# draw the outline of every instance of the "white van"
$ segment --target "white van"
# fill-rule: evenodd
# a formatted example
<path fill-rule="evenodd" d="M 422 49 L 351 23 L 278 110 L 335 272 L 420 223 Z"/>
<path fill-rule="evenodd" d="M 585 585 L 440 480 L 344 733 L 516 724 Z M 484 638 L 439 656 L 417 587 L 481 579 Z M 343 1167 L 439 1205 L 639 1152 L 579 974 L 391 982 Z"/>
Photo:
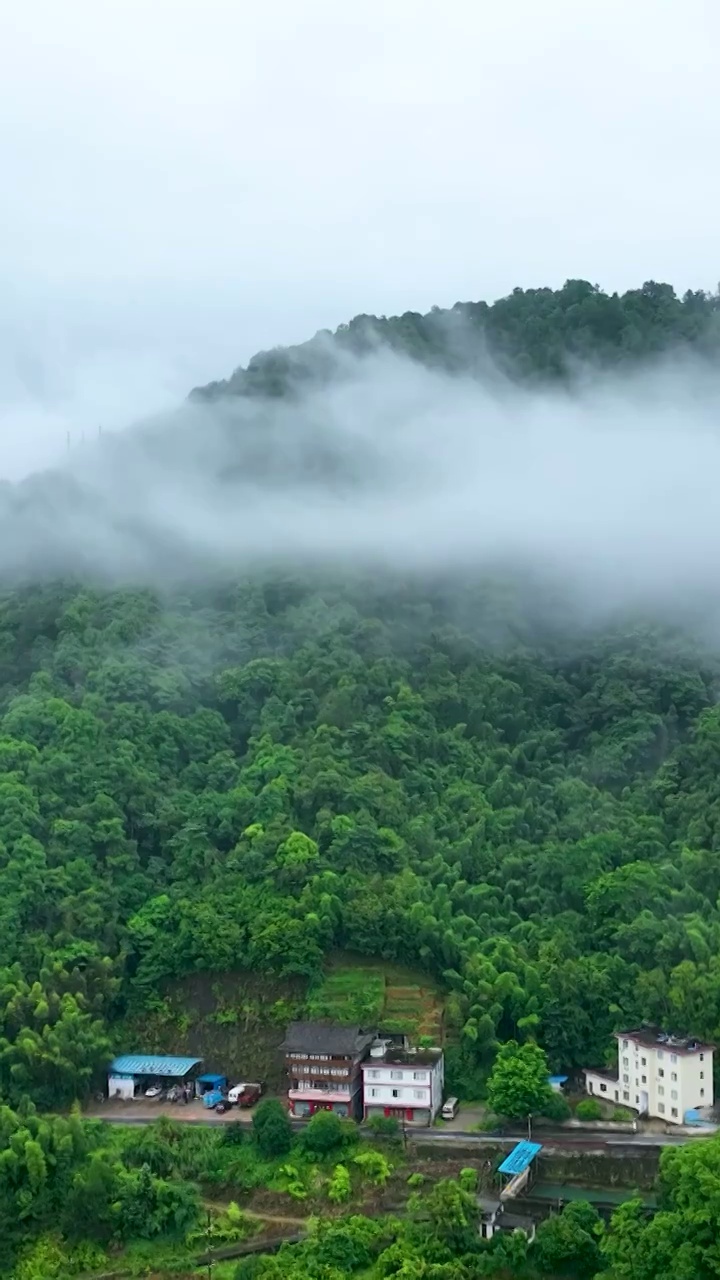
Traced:
<path fill-rule="evenodd" d="M 456 1115 L 458 1110 L 459 1104 L 457 1097 L 451 1097 L 446 1100 L 441 1109 L 441 1116 L 443 1120 L 452 1120 Z"/>

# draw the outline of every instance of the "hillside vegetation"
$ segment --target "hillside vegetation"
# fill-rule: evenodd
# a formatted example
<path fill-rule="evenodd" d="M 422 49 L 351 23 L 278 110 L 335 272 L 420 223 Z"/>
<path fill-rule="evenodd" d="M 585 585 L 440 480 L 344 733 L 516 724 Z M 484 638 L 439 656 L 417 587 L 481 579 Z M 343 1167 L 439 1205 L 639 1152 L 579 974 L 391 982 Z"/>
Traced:
<path fill-rule="evenodd" d="M 409 1017 L 418 1035 L 447 1032 L 449 1085 L 469 1097 L 482 1092 L 500 1043 L 537 1040 L 558 1071 L 604 1062 L 617 1026 L 647 1021 L 713 1040 L 720 1037 L 720 722 L 717 649 L 653 618 L 623 617 L 595 627 L 574 618 L 570 601 L 518 576 L 374 574 L 287 565 L 284 569 L 218 573 L 171 584 L 106 586 L 69 577 L 9 585 L 0 599 L 0 1083 L 7 1147 L 29 1147 L 27 1175 L 0 1152 L 0 1184 L 36 1192 L 57 1146 L 74 1153 L 63 1175 L 82 1194 L 93 1146 L 76 1125 L 39 1132 L 28 1108 L 61 1109 L 89 1093 L 114 1050 L 137 1048 L 142 1027 L 157 1036 L 169 992 L 220 982 L 226 1026 L 245 1016 L 223 980 L 242 971 L 274 992 L 268 1018 L 273 1035 L 298 994 L 316 1012 Z M 355 322 L 306 348 L 266 355 L 204 394 L 285 395 L 299 378 L 335 377 L 335 348 L 387 341 L 426 363 L 480 370 L 490 351 L 521 377 L 560 377 L 577 357 L 629 365 L 680 346 L 715 357 L 719 298 L 651 284 L 618 298 L 575 280 L 560 290 L 517 291 L 494 306 L 462 304 L 458 339 L 448 315 Z M 336 953 L 351 953 L 362 979 L 363 1009 L 354 993 Z M 184 1223 L 198 1211 L 191 1195 L 166 1214 Z M 29 1236 L 52 1220 L 48 1207 L 27 1220 Z M 413 980 L 387 981 L 395 965 L 412 967 Z"/>

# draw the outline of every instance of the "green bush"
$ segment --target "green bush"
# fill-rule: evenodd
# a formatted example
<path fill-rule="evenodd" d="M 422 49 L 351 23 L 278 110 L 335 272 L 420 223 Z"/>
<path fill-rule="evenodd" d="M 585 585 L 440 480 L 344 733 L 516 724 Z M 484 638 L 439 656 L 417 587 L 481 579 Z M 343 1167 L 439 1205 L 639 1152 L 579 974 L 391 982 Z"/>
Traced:
<path fill-rule="evenodd" d="M 332 1152 L 337 1152 L 358 1139 L 357 1131 L 353 1122 L 344 1120 L 334 1112 L 326 1111 L 318 1111 L 309 1122 L 302 1135 L 301 1143 L 305 1151 L 314 1156 L 322 1157 Z"/>
<path fill-rule="evenodd" d="M 575 1109 L 576 1116 L 579 1120 L 588 1121 L 595 1121 L 601 1119 L 603 1114 L 601 1106 L 597 1099 L 593 1098 L 588 1098 L 579 1102 Z"/>
<path fill-rule="evenodd" d="M 407 1185 L 413 1188 L 417 1188 L 424 1185 L 425 1179 L 424 1175 L 419 1172 L 414 1172 L 407 1177 Z"/>
<path fill-rule="evenodd" d="M 245 1127 L 240 1121 L 234 1121 L 225 1125 L 222 1131 L 221 1138 L 221 1144 L 229 1146 L 235 1146 L 239 1145 L 244 1141 L 245 1135 Z"/>
<path fill-rule="evenodd" d="M 380 1152 L 372 1150 L 364 1150 L 353 1158 L 353 1162 L 362 1172 L 365 1177 L 375 1186 L 384 1186 L 392 1171 L 392 1167 L 384 1155 Z"/>
<path fill-rule="evenodd" d="M 335 1168 L 327 1186 L 327 1195 L 329 1200 L 334 1203 L 345 1203 L 350 1197 L 352 1189 L 350 1176 L 347 1167 L 339 1163 Z"/>
<path fill-rule="evenodd" d="M 543 1108 L 543 1115 L 549 1119 L 557 1123 L 561 1123 L 566 1120 L 571 1116 L 571 1109 L 565 1097 L 560 1093 L 554 1091 L 547 1100 Z"/>
<path fill-rule="evenodd" d="M 621 1106 L 616 1106 L 613 1111 L 611 1116 L 612 1122 L 628 1122 L 634 1119 L 634 1113 L 628 1109 Z"/>
<path fill-rule="evenodd" d="M 266 1099 L 256 1107 L 252 1122 L 253 1135 L 258 1148 L 262 1155 L 269 1157 L 286 1154 L 290 1149 L 292 1141 L 292 1127 L 286 1110 L 278 1100 Z"/>
<path fill-rule="evenodd" d="M 379 1136 L 393 1137 L 399 1135 L 399 1124 L 397 1118 L 393 1116 L 381 1116 L 372 1116 L 367 1122 L 367 1127 L 374 1135 Z"/>

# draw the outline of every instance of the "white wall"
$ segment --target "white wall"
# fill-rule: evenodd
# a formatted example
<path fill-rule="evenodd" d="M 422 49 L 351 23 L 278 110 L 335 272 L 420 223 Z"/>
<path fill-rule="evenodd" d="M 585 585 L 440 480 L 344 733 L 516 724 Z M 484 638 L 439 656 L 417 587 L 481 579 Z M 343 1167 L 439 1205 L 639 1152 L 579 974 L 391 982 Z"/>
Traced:
<path fill-rule="evenodd" d="M 108 1075 L 108 1096 L 111 1098 L 119 1096 L 124 1099 L 132 1099 L 134 1096 L 134 1079 L 127 1077 Z"/>
<path fill-rule="evenodd" d="M 444 1061 L 442 1055 L 433 1066 L 395 1066 L 371 1059 L 363 1069 L 364 1106 L 387 1107 L 425 1108 L 429 1110 L 433 1119 L 442 1105 L 444 1074 Z"/>
<path fill-rule="evenodd" d="M 647 1111 L 650 1116 L 665 1120 L 669 1123 L 681 1124 L 687 1109 L 714 1105 L 713 1077 L 713 1052 L 706 1050 L 684 1053 L 674 1050 L 672 1045 L 666 1044 L 649 1047 L 628 1037 L 618 1039 L 618 1063 L 620 1103 L 638 1111 L 642 1110 L 643 1093 L 647 1093 Z"/>

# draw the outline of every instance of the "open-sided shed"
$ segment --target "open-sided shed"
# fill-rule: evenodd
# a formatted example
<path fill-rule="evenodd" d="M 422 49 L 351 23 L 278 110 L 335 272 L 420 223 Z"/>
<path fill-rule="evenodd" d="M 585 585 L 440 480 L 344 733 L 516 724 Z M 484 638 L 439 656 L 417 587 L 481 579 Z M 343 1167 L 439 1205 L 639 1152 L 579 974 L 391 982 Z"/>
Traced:
<path fill-rule="evenodd" d="M 108 1072 L 108 1097 L 115 1098 L 131 1099 L 151 1081 L 172 1082 L 184 1081 L 203 1060 L 199 1058 L 162 1055 L 125 1054 L 116 1058 L 111 1062 Z"/>

